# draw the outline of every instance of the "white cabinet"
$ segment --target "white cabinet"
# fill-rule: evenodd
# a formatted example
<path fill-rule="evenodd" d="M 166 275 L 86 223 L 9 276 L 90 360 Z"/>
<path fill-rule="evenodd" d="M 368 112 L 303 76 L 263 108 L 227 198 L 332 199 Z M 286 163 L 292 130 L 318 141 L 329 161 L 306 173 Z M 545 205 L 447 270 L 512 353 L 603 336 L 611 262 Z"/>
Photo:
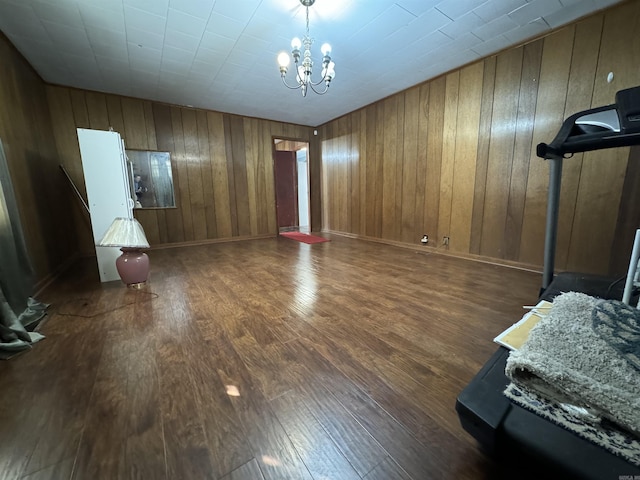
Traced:
<path fill-rule="evenodd" d="M 77 131 L 84 174 L 94 241 L 100 278 L 102 282 L 120 280 L 115 263 L 117 258 L 121 253 L 118 247 L 102 247 L 97 244 L 116 217 L 132 218 L 133 202 L 131 198 L 131 192 L 129 175 L 123 141 L 117 132 L 85 129 L 78 128 Z"/>

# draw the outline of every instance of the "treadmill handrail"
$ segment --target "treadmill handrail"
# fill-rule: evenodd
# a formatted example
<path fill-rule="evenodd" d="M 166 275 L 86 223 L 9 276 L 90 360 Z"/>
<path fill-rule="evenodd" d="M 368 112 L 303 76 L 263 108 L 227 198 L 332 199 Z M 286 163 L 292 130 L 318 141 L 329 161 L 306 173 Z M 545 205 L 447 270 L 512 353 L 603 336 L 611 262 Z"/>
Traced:
<path fill-rule="evenodd" d="M 640 86 L 617 91 L 615 97 L 616 103 L 579 112 L 572 115 L 565 120 L 553 141 L 549 144 L 542 143 L 538 144 L 536 150 L 537 156 L 545 159 L 562 158 L 567 154 L 604 149 L 636 145 L 640 144 Z M 584 133 L 577 135 L 571 135 L 578 119 L 586 115 L 590 115 L 609 110 L 614 110 L 618 118 L 620 131 L 604 129 L 598 132 Z"/>
<path fill-rule="evenodd" d="M 604 145 L 603 142 L 611 141 L 614 138 L 622 138 L 627 135 L 621 134 L 609 134 L 605 137 L 603 133 L 585 134 L 571 138 L 570 135 L 575 125 L 575 121 L 579 118 L 583 116 L 613 109 L 616 109 L 616 104 L 604 106 L 578 112 L 565 119 L 558 133 L 550 144 L 542 143 L 537 145 L 536 152 L 537 156 L 541 158 L 548 159 L 562 157 L 568 153 L 574 153 L 595 150 L 603 148 L 609 148 L 613 146 L 624 146 L 622 145 Z"/>

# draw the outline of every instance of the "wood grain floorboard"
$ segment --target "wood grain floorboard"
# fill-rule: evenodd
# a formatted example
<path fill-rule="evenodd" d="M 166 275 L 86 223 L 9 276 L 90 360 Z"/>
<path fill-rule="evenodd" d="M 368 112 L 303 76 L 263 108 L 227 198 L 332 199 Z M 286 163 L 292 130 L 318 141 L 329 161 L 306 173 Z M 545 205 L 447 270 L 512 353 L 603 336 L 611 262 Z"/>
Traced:
<path fill-rule="evenodd" d="M 151 279 L 142 291 L 127 290 L 119 281 L 100 285 L 94 259 L 83 259 L 40 294 L 39 300 L 53 304 L 41 331 L 47 338 L 26 353 L 0 364 L 0 374 L 7 388 L 0 409 L 0 479 L 152 479 L 299 480 L 354 479 L 421 480 L 428 478 L 490 479 L 496 478 L 496 465 L 479 451 L 472 437 L 462 430 L 454 408 L 455 398 L 495 349 L 491 338 L 523 316 L 522 305 L 536 301 L 540 274 L 334 236 L 327 243 L 310 245 L 274 238 L 150 251 Z"/>
<path fill-rule="evenodd" d="M 189 305 L 186 296 L 186 287 L 173 278 L 168 283 L 169 288 L 162 291 L 160 300 L 163 304 L 165 313 L 164 322 L 158 324 L 158 334 L 156 348 L 156 361 L 158 365 L 161 396 L 160 406 L 165 439 L 165 449 L 167 468 L 167 478 L 218 478 L 212 451 L 209 449 L 205 430 L 202 420 L 203 412 L 196 392 L 192 370 L 194 366 L 187 350 L 191 341 L 189 337 L 194 334 L 189 319 Z M 178 396 L 169 392 L 182 392 Z"/>
<path fill-rule="evenodd" d="M 424 413 L 418 413 L 414 406 L 380 382 L 375 385 L 354 385 L 348 373 L 338 372 L 333 359 L 318 351 L 318 345 L 307 345 L 307 355 L 313 359 L 314 370 L 324 384 L 357 421 L 376 441 L 390 455 L 414 478 L 445 478 L 449 461 L 464 455 L 479 456 L 474 448 L 469 448 L 470 442 L 456 440 L 451 433 L 438 426 Z M 427 426 L 431 427 L 430 431 L 424 432 Z"/>
<path fill-rule="evenodd" d="M 232 402 L 216 369 L 216 365 L 211 359 L 210 346 L 201 340 L 202 334 L 190 335 L 184 354 L 189 360 L 194 392 L 201 412 L 201 419 L 210 451 L 213 457 L 216 475 L 220 476 L 248 462 L 253 456 L 242 425 L 234 410 Z M 211 305 L 207 297 L 197 298 L 196 304 Z M 200 332 L 196 321 L 193 326 L 193 333 Z M 193 284 L 193 291 L 197 291 L 197 286 Z M 190 305 L 195 305 L 192 297 Z"/>
<path fill-rule="evenodd" d="M 375 439 L 340 402 L 333 393 L 334 381 L 347 381 L 327 363 L 325 372 L 320 372 L 318 368 L 308 369 L 308 380 L 300 388 L 300 397 L 307 407 L 328 433 L 341 451 L 361 477 L 374 468 L 386 454 L 385 450 Z M 316 360 L 309 355 L 304 346 L 299 342 L 289 342 L 286 347 L 293 350 L 299 361 L 311 360 L 317 368 Z"/>
<path fill-rule="evenodd" d="M 152 311 L 149 307 L 151 299 L 140 294 L 139 301 L 135 303 L 133 317 L 127 330 L 134 341 L 135 346 L 130 358 L 127 387 L 129 404 L 128 431 L 125 448 L 127 475 L 128 479 L 166 478 L 167 466 L 165 456 L 165 440 L 162 420 L 161 401 L 162 394 L 159 379 L 159 372 L 155 353 L 157 340 Z"/>
<path fill-rule="evenodd" d="M 232 471 L 228 474 L 224 476 L 221 480 L 264 480 L 263 476 L 256 460 L 252 458 L 252 460 Z"/>
<path fill-rule="evenodd" d="M 56 464 L 47 467 L 22 477 L 23 480 L 62 480 L 71 478 L 74 462 L 74 456 L 68 459 Z"/>
<path fill-rule="evenodd" d="M 41 412 L 38 429 L 38 443 L 30 459 L 25 472 L 30 473 L 59 462 L 63 459 L 75 455 L 79 446 L 84 420 L 84 414 L 88 408 L 90 397 L 97 372 L 95 366 L 99 364 L 104 343 L 100 333 L 91 329 L 91 325 L 85 321 L 85 325 L 76 325 L 77 331 L 62 335 L 55 334 L 43 341 L 41 346 L 60 351 L 56 353 L 52 352 L 51 362 L 56 364 L 56 375 L 43 380 L 40 385 L 42 391 L 35 400 Z"/>
<path fill-rule="evenodd" d="M 104 347 L 98 363 L 96 377 L 84 420 L 83 430 L 73 473 L 74 479 L 95 478 L 110 478 L 126 477 L 126 444 L 128 423 L 130 418 L 128 392 L 128 365 L 135 348 L 134 343 L 128 334 L 128 324 L 133 318 L 133 308 L 130 306 L 104 314 L 104 325 L 108 327 L 104 333 Z"/>
<path fill-rule="evenodd" d="M 364 475 L 364 480 L 409 480 L 410 478 L 390 457 L 386 457 L 383 461 L 379 463 L 376 467 L 365 476 Z"/>
<path fill-rule="evenodd" d="M 258 462 L 265 479 L 299 480 L 313 479 L 307 469 L 287 434 L 270 407 L 267 400 L 253 380 L 251 373 L 240 357 L 235 351 L 230 341 L 226 342 L 217 348 L 218 364 L 218 372 L 225 385 L 229 387 L 229 392 L 238 392 L 237 396 L 230 395 L 237 413 L 247 434 L 248 441 L 252 445 L 254 456 Z"/>
<path fill-rule="evenodd" d="M 359 480 L 360 476 L 346 458 L 318 420 L 306 406 L 301 397 L 294 391 L 290 391 L 274 399 L 270 403 L 283 428 L 287 431 L 296 450 L 303 459 L 313 478 L 334 478 L 344 480 Z"/>

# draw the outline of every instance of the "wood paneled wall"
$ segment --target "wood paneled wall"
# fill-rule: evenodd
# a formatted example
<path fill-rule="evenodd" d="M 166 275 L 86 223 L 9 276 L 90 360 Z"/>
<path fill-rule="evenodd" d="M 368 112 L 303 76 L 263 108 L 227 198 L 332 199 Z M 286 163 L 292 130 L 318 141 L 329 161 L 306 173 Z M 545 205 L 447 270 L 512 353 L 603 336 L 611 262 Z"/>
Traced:
<path fill-rule="evenodd" d="M 444 236 L 450 236 L 449 252 L 536 267 L 542 266 L 549 164 L 535 156 L 535 145 L 552 141 L 565 117 L 584 109 L 613 103 L 616 90 L 640 85 L 640 2 L 627 2 L 517 48 L 513 48 L 407 90 L 328 123 L 320 128 L 323 184 L 323 229 L 406 244 L 418 244 L 423 234 L 428 234 L 433 245 L 440 245 Z M 635 228 L 638 224 L 638 183 L 630 179 L 640 168 L 628 160 L 633 151 L 629 147 L 578 154 L 564 162 L 556 268 L 604 274 L 626 272 Z M 606 82 L 608 72 L 614 72 L 613 83 Z"/>
<path fill-rule="evenodd" d="M 153 245 L 209 241 L 276 234 L 272 160 L 273 136 L 310 142 L 311 227 L 415 245 L 426 232 L 436 245 L 447 234 L 450 252 L 533 266 L 542 265 L 548 165 L 534 155 L 535 144 L 552 140 L 564 118 L 578 110 L 611 103 L 617 90 L 640 84 L 637 66 L 640 62 L 640 2 L 627 2 L 521 47 L 514 48 L 405 91 L 326 124 L 315 137 L 311 128 L 56 86 L 46 86 L 4 36 L 0 38 L 0 56 L 4 67 L 0 72 L 0 133 L 7 155 L 29 249 L 39 280 L 48 277 L 76 252 L 93 253 L 89 222 L 57 166 L 63 164 L 84 195 L 84 184 L 75 128 L 80 127 L 119 130 L 129 148 L 171 151 L 179 208 L 136 211 Z M 603 273 L 625 270 L 633 232 L 639 223 L 640 182 L 635 181 L 640 149 L 623 148 L 576 155 L 564 164 L 557 268 Z M 614 82 L 606 83 L 607 72 L 614 71 Z"/>
<path fill-rule="evenodd" d="M 69 261 L 77 250 L 77 242 L 70 212 L 74 208 L 71 190 L 58 166 L 59 162 L 47 105 L 44 82 L 4 36 L 0 33 L 0 122 L 0 139 L 3 144 L 31 262 L 35 271 L 36 281 L 45 282 L 55 274 L 57 270 Z"/>
<path fill-rule="evenodd" d="M 56 140 L 65 165 L 84 194 L 84 182 L 76 132 L 77 127 L 107 130 L 111 127 L 122 135 L 127 148 L 169 151 L 171 155 L 177 208 L 169 209 L 135 210 L 135 215 L 142 224 L 151 245 L 205 242 L 220 239 L 247 238 L 277 234 L 273 168 L 274 137 L 313 141 L 312 130 L 307 127 L 190 108 L 166 105 L 149 101 L 49 85 L 47 90 L 51 114 L 55 127 Z M 320 179 L 317 175 L 311 182 L 312 202 L 320 204 Z M 310 162 L 319 164 L 319 156 L 310 155 Z M 83 242 L 88 254 L 93 248 L 91 243 Z M 319 224 L 319 213 L 311 221 Z"/>

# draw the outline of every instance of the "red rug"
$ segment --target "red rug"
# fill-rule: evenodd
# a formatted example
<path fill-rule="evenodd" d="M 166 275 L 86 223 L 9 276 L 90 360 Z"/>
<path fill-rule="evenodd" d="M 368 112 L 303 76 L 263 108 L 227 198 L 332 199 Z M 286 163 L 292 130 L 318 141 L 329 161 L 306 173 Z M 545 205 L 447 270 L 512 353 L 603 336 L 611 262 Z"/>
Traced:
<path fill-rule="evenodd" d="M 298 241 L 303 243 L 310 244 L 320 243 L 330 241 L 330 240 L 323 237 L 297 232 L 281 232 L 280 235 L 290 239 Z"/>

